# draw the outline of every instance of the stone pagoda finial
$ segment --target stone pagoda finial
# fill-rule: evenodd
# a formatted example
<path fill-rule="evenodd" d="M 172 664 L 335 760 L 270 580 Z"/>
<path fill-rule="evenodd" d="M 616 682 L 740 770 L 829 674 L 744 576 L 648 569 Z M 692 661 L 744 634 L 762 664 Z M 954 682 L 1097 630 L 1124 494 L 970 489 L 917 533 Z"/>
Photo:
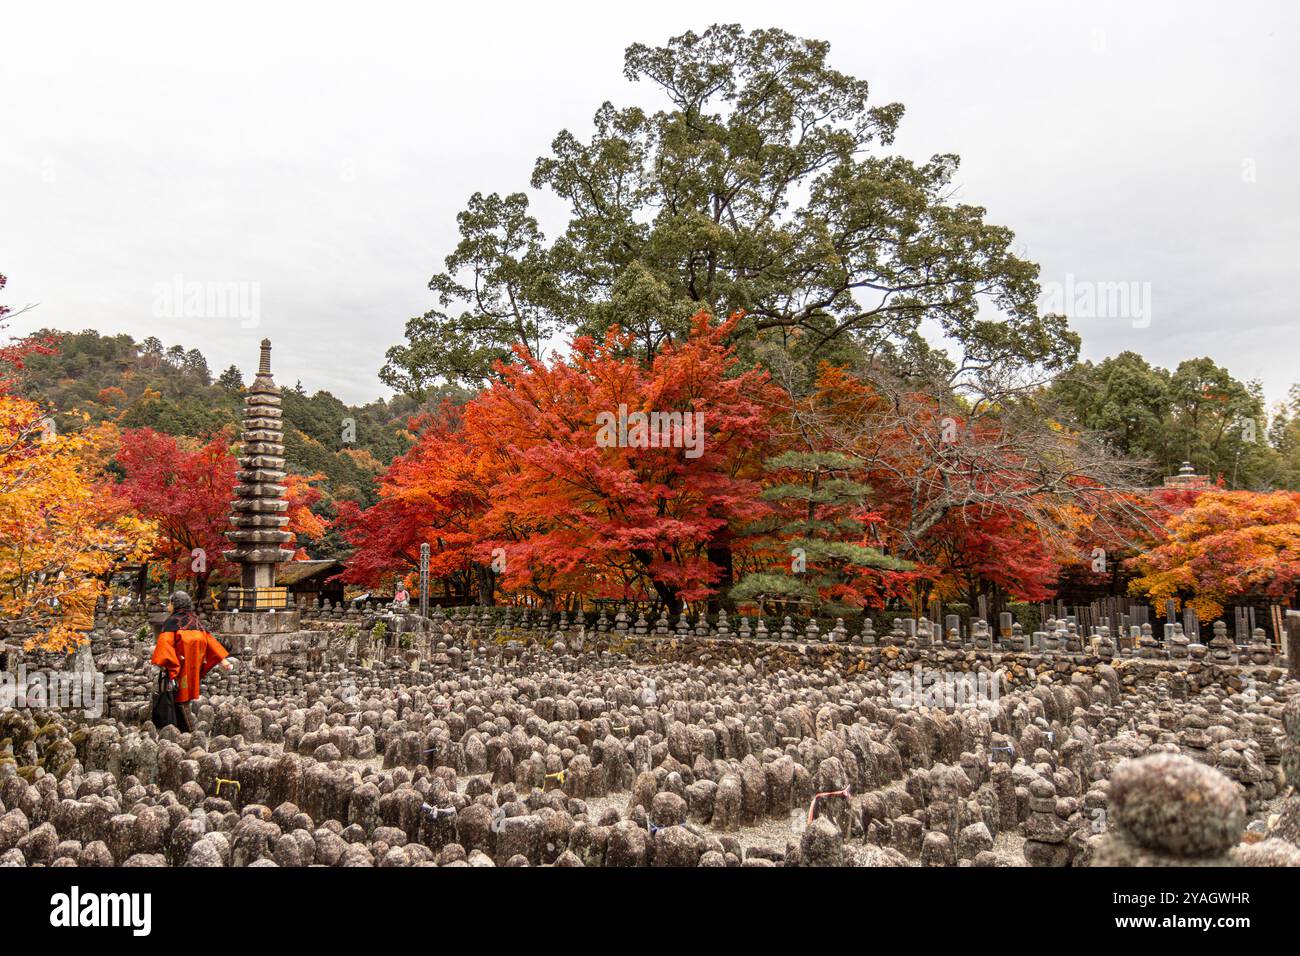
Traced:
<path fill-rule="evenodd" d="M 258 374 L 246 394 L 238 478 L 230 519 L 234 529 L 225 534 L 235 547 L 223 553 L 227 559 L 242 566 L 241 586 L 245 588 L 267 588 L 275 586 L 275 565 L 292 559 L 293 551 L 287 547 L 295 536 L 283 528 L 288 522 L 285 477 L 285 466 L 280 389 L 275 385 L 270 372 L 270 340 L 262 340 Z"/>

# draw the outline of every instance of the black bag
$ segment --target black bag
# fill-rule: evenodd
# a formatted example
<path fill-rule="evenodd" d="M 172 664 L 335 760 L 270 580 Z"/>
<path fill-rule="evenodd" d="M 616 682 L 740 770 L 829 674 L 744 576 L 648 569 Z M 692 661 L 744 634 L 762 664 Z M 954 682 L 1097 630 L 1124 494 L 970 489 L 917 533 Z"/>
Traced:
<path fill-rule="evenodd" d="M 183 709 L 175 700 L 177 684 L 168 677 L 165 669 L 160 667 L 157 688 L 153 698 L 151 718 L 156 728 L 160 730 L 169 725 L 176 725 L 183 734 L 191 731 Z M 185 662 L 183 653 L 177 653 L 183 673 Z M 183 649 L 183 643 L 178 641 L 178 651 Z"/>

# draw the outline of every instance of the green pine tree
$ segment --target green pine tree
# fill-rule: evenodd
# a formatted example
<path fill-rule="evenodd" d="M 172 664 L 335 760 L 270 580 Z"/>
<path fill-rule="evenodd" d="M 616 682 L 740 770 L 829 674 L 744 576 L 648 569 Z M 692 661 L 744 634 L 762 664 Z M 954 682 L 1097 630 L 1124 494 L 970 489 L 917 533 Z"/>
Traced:
<path fill-rule="evenodd" d="M 754 542 L 756 552 L 780 554 L 787 567 L 753 571 L 745 576 L 728 592 L 734 602 L 759 604 L 766 611 L 797 613 L 816 607 L 823 613 L 840 616 L 858 611 L 860 592 L 855 583 L 864 571 L 907 571 L 913 566 L 860 543 L 867 531 L 858 516 L 868 507 L 871 488 L 852 478 L 860 463 L 838 452 L 790 452 L 773 457 L 764 463 L 765 470 L 788 479 L 765 489 L 762 496 L 775 504 L 775 516 L 752 530 L 760 535 Z"/>

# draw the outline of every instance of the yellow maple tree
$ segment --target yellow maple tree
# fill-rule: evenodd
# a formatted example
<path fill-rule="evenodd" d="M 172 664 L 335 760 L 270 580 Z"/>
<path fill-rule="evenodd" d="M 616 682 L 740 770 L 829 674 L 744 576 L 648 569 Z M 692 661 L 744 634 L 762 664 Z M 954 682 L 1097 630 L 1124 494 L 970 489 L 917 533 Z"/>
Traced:
<path fill-rule="evenodd" d="M 30 634 L 25 645 L 48 650 L 71 650 L 84 641 L 93 624 L 94 606 L 106 587 L 104 578 L 117 561 L 141 561 L 155 545 L 156 528 L 132 512 L 101 468 L 105 457 L 101 444 L 112 437 L 102 430 L 58 436 L 39 405 L 8 393 L 0 393 L 0 628 Z"/>
<path fill-rule="evenodd" d="M 1263 596 L 1276 600 L 1300 599 L 1300 505 L 1300 493 L 1286 491 L 1260 492 L 1215 490 L 1201 494 L 1191 506 L 1168 521 L 1166 541 L 1133 561 L 1142 575 L 1130 583 L 1130 590 L 1159 602 L 1172 599 L 1195 609 L 1201 621 L 1218 619 L 1230 599 Z"/>

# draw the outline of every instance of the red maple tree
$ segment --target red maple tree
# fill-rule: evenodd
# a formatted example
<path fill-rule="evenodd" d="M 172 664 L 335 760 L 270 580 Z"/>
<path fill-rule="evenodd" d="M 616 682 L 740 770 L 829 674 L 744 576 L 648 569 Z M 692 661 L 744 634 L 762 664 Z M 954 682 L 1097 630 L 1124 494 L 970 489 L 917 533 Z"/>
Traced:
<path fill-rule="evenodd" d="M 124 430 L 116 459 L 124 474 L 120 489 L 138 511 L 155 522 L 162 533 L 155 557 L 167 562 L 172 576 L 192 575 L 198 600 L 205 595 L 210 574 L 223 563 L 222 551 L 230 546 L 223 533 L 230 528 L 228 519 L 238 465 L 230 450 L 230 434 L 222 431 L 200 444 L 146 428 Z"/>
<path fill-rule="evenodd" d="M 520 349 L 515 363 L 498 367 L 498 379 L 464 407 L 460 424 L 432 429 L 382 479 L 380 503 L 363 513 L 345 508 L 348 539 L 357 547 L 348 576 L 361 581 L 414 565 L 421 540 L 436 545 L 433 572 L 478 578 L 479 599 L 490 601 L 495 586 L 553 603 L 570 594 L 637 598 L 655 595 L 676 612 L 684 602 L 709 598 L 730 582 L 732 530 L 768 508 L 759 496 L 762 459 L 771 444 L 770 415 L 778 397 L 763 371 L 739 371 L 725 340 L 740 318 L 719 322 L 700 312 L 688 341 L 665 346 L 647 367 L 633 357 L 627 338 L 615 330 L 602 342 L 580 337 L 567 358 L 545 363 Z"/>
<path fill-rule="evenodd" d="M 374 586 L 395 575 L 407 577 L 419 567 L 420 544 L 430 544 L 430 575 L 442 581 L 449 594 L 464 599 L 486 582 L 485 566 L 474 560 L 473 547 L 476 541 L 474 524 L 486 510 L 485 463 L 473 455 L 460 431 L 460 410 L 445 402 L 435 414 L 415 418 L 408 426 L 421 437 L 406 454 L 398 457 L 380 479 L 378 503 L 363 511 L 354 501 L 339 502 L 339 520 L 345 537 L 354 548 L 342 580 Z"/>
<path fill-rule="evenodd" d="M 146 428 L 123 430 L 116 460 L 124 475 L 119 489 L 137 511 L 157 524 L 162 534 L 155 557 L 167 562 L 172 576 L 190 576 L 194 582 L 196 600 L 204 598 L 212 571 L 229 566 L 222 554 L 231 545 L 223 534 L 231 528 L 229 518 L 238 468 L 229 430 L 220 431 L 203 440 L 187 439 Z M 311 483 L 321 476 L 288 475 L 285 480 L 289 522 L 285 527 L 300 537 L 317 540 L 325 533 L 327 523 L 310 510 L 323 496 Z"/>

